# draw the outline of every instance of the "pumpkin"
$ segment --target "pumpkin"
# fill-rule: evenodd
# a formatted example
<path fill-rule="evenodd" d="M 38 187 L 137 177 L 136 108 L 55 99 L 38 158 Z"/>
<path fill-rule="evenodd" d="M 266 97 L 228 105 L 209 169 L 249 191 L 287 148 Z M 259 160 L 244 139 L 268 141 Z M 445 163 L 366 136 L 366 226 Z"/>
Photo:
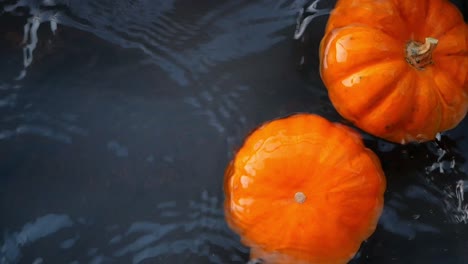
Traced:
<path fill-rule="evenodd" d="M 422 142 L 434 139 L 437 133 L 452 129 L 465 117 L 468 107 L 468 29 L 459 10 L 447 0 L 339 0 L 330 15 L 320 47 L 320 73 L 334 107 L 345 118 L 361 129 L 375 136 L 397 143 Z"/>
<path fill-rule="evenodd" d="M 224 206 L 226 220 L 231 229 L 240 235 L 243 243 L 251 248 L 251 259 L 262 259 L 265 264 L 345 263 L 352 258 L 359 248 L 361 243 L 374 232 L 383 207 L 385 184 L 385 178 L 378 159 L 375 154 L 364 146 L 359 134 L 344 125 L 333 123 L 317 115 L 309 114 L 298 114 L 284 118 L 275 120 L 263 125 L 249 135 L 226 170 L 224 186 L 225 198 Z"/>

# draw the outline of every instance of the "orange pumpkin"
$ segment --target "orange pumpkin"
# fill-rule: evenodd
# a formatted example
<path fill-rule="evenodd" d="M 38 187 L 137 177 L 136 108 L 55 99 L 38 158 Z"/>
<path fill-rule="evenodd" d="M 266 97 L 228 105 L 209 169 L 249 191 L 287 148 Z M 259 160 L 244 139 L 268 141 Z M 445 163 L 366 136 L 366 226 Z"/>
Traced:
<path fill-rule="evenodd" d="M 434 139 L 437 133 L 453 128 L 466 116 L 468 105 L 468 29 L 459 10 L 447 0 L 339 0 L 330 16 L 320 48 L 320 70 L 322 78 L 334 106 L 339 113 L 358 127 L 371 134 L 397 143 L 420 142 Z"/>
<path fill-rule="evenodd" d="M 246 140 L 226 170 L 224 186 L 225 196 L 225 216 L 230 227 L 241 236 L 243 243 L 251 248 L 251 259 L 262 258 L 265 264 L 334 263 L 345 263 L 354 256 L 363 240 L 369 237 L 374 231 L 383 207 L 383 195 L 385 187 L 385 178 L 378 159 L 373 152 L 364 146 L 359 134 L 344 125 L 330 122 L 320 116 L 309 114 L 298 114 L 265 124 L 254 131 Z"/>

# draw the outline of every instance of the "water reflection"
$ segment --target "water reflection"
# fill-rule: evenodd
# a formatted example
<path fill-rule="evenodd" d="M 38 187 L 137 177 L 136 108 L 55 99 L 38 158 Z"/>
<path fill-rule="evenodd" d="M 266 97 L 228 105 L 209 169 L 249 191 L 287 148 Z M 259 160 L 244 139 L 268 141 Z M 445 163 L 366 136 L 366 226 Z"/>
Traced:
<path fill-rule="evenodd" d="M 108 149 L 114 153 L 117 157 L 127 157 L 128 155 L 128 148 L 127 148 L 116 141 L 112 141 L 114 140 L 110 141 L 107 144 Z"/>
<path fill-rule="evenodd" d="M 20 231 L 10 234 L 6 233 L 4 236 L 2 246 L 0 247 L 1 259 L 0 258 L 2 264 L 19 263 L 22 256 L 21 249 L 26 246 L 32 244 L 38 240 L 54 234 L 62 229 L 70 227 L 74 224 L 70 217 L 66 215 L 49 214 L 38 218 L 35 221 L 25 224 Z"/>
<path fill-rule="evenodd" d="M 262 122 L 295 112 L 305 111 L 321 114 L 332 120 L 341 120 L 330 104 L 317 72 L 317 44 L 327 16 L 322 16 L 307 28 L 309 42 L 300 44 L 310 56 L 300 56 L 311 63 L 306 76 L 300 76 L 290 61 L 295 22 L 298 11 L 312 2 L 316 10 L 327 10 L 335 1 L 216 1 L 195 3 L 188 1 L 117 1 L 19 0 L 1 2 L 3 23 L 0 27 L 9 28 L 11 45 L 3 55 L 0 88 L 0 172 L 1 230 L 6 233 L 0 243 L 0 263 L 160 263 L 246 263 L 248 251 L 225 225 L 221 208 L 222 192 L 220 188 L 225 164 L 247 133 Z M 432 143 L 404 147 L 378 140 L 366 134 L 366 144 L 377 152 L 383 162 L 388 179 L 387 203 L 377 231 L 362 248 L 353 263 L 464 263 L 468 203 L 464 194 L 467 189 L 467 120 L 458 129 L 441 137 L 442 146 Z M 201 189 L 208 189 L 197 198 Z"/>
<path fill-rule="evenodd" d="M 397 235 L 409 240 L 413 240 L 417 234 L 426 233 L 440 233 L 441 231 L 434 226 L 424 223 L 424 219 L 420 219 L 420 214 L 414 214 L 409 217 L 402 217 L 400 212 L 409 212 L 414 210 L 405 205 L 405 201 L 409 198 L 416 198 L 427 197 L 427 194 L 423 193 L 418 193 L 418 191 L 424 191 L 422 188 L 418 190 L 411 190 L 419 187 L 411 186 L 407 189 L 407 193 L 403 197 L 399 195 L 389 195 L 386 201 L 386 205 L 382 214 L 380 223 L 385 231 L 395 235 Z"/>
<path fill-rule="evenodd" d="M 200 74 L 208 73 L 210 68 L 215 67 L 218 63 L 240 58 L 250 54 L 263 51 L 288 37 L 277 32 L 289 27 L 298 9 L 306 1 L 242 1 L 244 2 L 232 1 L 217 4 L 209 9 L 202 5 L 190 5 L 191 11 L 175 5 L 174 1 L 163 1 L 155 5 L 150 1 L 134 4 L 130 1 L 81 1 L 77 2 L 62 0 L 48 1 L 20 0 L 16 4 L 4 6 L 4 11 L 12 12 L 21 7 L 28 7 L 31 16 L 24 28 L 26 45 L 24 55 L 25 68 L 32 64 L 32 55 L 37 43 L 37 31 L 41 23 L 49 21 L 52 32 L 56 30 L 58 24 L 93 33 L 97 36 L 125 48 L 133 48 L 142 51 L 147 57 L 144 62 L 153 63 L 159 66 L 180 85 L 185 86 L 198 79 Z M 182 8 L 183 13 L 187 13 L 185 17 L 173 16 L 176 8 Z M 26 73 L 23 71 L 20 77 L 23 78 Z"/>
<path fill-rule="evenodd" d="M 368 141 L 370 146 L 378 150 L 390 183 L 388 196 L 386 200 L 386 207 L 382 220 L 383 228 L 394 228 L 398 226 L 404 226 L 405 231 L 395 233 L 408 234 L 414 234 L 414 231 L 435 232 L 437 223 L 433 223 L 428 227 L 429 222 L 421 222 L 426 220 L 435 221 L 454 224 L 466 223 L 467 207 L 463 197 L 466 190 L 464 186 L 468 176 L 462 167 L 466 164 L 466 160 L 456 142 L 463 142 L 462 138 L 456 140 L 446 135 L 439 136 L 437 141 L 414 145 L 402 146 L 381 141 Z M 409 224 L 391 224 L 386 222 L 394 218 L 395 212 L 401 214 L 405 212 L 414 212 L 414 218 L 419 224 L 414 225 L 414 230 L 408 230 Z"/>
<path fill-rule="evenodd" d="M 316 0 L 311 3 L 305 6 L 299 10 L 299 13 L 297 17 L 296 25 L 296 29 L 294 33 L 294 39 L 298 39 L 302 38 L 304 33 L 309 26 L 310 23 L 316 18 L 322 16 L 329 15 L 332 9 L 333 8 L 325 8 L 321 9 L 317 7 L 320 2 L 323 2 L 320 0 Z"/>
<path fill-rule="evenodd" d="M 38 38 L 37 33 L 39 28 L 42 23 L 49 23 L 52 33 L 55 33 L 57 26 L 57 16 L 60 14 L 56 11 L 50 10 L 44 10 L 43 6 L 44 7 L 53 5 L 53 1 L 31 1 L 26 1 L 22 0 L 12 5 L 8 5 L 3 8 L 3 12 L 15 12 L 17 8 L 22 7 L 28 7 L 29 9 L 30 16 L 24 26 L 23 46 L 23 69 L 20 73 L 14 80 L 19 80 L 23 79 L 26 75 L 26 70 L 31 64 L 33 60 L 33 54 L 36 47 L 38 43 Z"/>
<path fill-rule="evenodd" d="M 127 226 L 119 224 L 108 224 L 102 227 L 90 220 L 83 218 L 74 218 L 64 214 L 47 214 L 25 224 L 20 230 L 6 233 L 4 237 L 0 242 L 1 264 L 25 263 L 29 258 L 39 263 L 106 263 L 110 262 L 141 263 L 148 261 L 154 261 L 173 257 L 183 253 L 189 253 L 199 257 L 210 263 L 242 263 L 246 256 L 247 252 L 231 234 L 224 221 L 221 203 L 218 197 L 210 195 L 205 190 L 197 200 L 189 200 L 188 204 L 180 205 L 173 201 L 159 203 L 156 207 L 158 208 L 160 222 L 152 221 L 139 221 L 131 223 Z M 43 250 L 25 259 L 23 255 L 24 250 L 29 253 L 27 248 L 39 243 Z M 102 238 L 107 238 L 107 243 L 101 243 Z M 185 234 L 178 238 L 177 233 Z M 96 228 L 102 232 L 96 234 Z M 46 252 L 55 252 L 51 256 Z M 227 256 L 224 252 L 230 252 Z"/>
<path fill-rule="evenodd" d="M 32 134 L 52 140 L 68 144 L 72 143 L 72 135 L 83 136 L 87 136 L 87 130 L 73 124 L 73 117 L 71 120 L 67 114 L 61 114 L 53 116 L 39 111 L 30 110 L 26 109 L 23 113 L 10 115 L 0 118 L 4 125 L 0 130 L 0 140 L 5 140 L 13 138 L 17 136 Z"/>
<path fill-rule="evenodd" d="M 78 3 L 67 1 L 44 1 L 22 0 L 4 7 L 5 12 L 23 14 L 24 10 L 28 10 L 28 19 L 24 29 L 25 50 L 24 55 L 25 69 L 31 65 L 34 53 L 42 54 L 44 51 L 36 49 L 38 38 L 37 32 L 41 23 L 49 23 L 53 32 L 63 26 L 77 29 L 94 34 L 100 38 L 124 48 L 136 49 L 147 55 L 139 62 L 155 64 L 168 74 L 176 83 L 182 86 L 191 85 L 191 91 L 187 91 L 186 103 L 195 108 L 194 113 L 205 116 L 211 126 L 221 134 L 228 130 L 239 130 L 233 135 L 227 135 L 227 140 L 232 147 L 239 143 L 239 135 L 252 128 L 254 124 L 247 124 L 247 119 L 241 105 L 243 97 L 247 96 L 249 85 L 234 83 L 237 77 L 226 73 L 216 76 L 217 67 L 220 63 L 235 60 L 256 53 L 264 51 L 276 44 L 289 38 L 288 34 L 278 34 L 292 25 L 298 8 L 303 5 L 305 1 L 282 1 L 275 3 L 267 1 L 251 2 L 230 1 L 209 7 L 202 5 L 191 5 L 190 11 L 172 1 L 165 1 L 157 5 L 145 1 L 138 4 L 127 1 L 108 2 L 82 1 Z M 72 141 L 74 135 L 46 126 L 42 125 L 24 129 L 20 133 L 34 134 L 67 143 Z M 10 94 L 3 100 L 5 105 L 13 106 L 16 102 L 17 94 Z M 18 133 L 12 128 L 4 131 L 4 138 L 10 138 Z M 186 13 L 186 16 L 174 15 L 175 12 Z M 237 122 L 237 126 L 231 127 L 233 119 Z M 60 40 L 60 36 L 56 36 L 51 42 Z M 21 78 L 25 77 L 26 71 L 22 70 Z M 194 86 L 199 90 L 194 92 Z"/>

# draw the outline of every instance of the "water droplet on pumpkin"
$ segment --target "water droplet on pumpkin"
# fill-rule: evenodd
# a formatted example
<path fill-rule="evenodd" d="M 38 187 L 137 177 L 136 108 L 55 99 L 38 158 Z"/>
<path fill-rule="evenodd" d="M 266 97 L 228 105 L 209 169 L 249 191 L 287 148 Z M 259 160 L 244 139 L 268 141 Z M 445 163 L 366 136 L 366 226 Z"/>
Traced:
<path fill-rule="evenodd" d="M 240 180 L 241 182 L 242 187 L 244 188 L 248 188 L 250 181 L 251 183 L 251 178 L 247 176 L 241 176 Z"/>
<path fill-rule="evenodd" d="M 351 87 L 356 84 L 359 84 L 361 80 L 362 77 L 358 75 L 353 75 L 347 78 L 342 81 L 342 84 L 347 87 Z"/>
<path fill-rule="evenodd" d="M 244 199 L 239 199 L 238 203 L 240 204 L 238 205 L 245 206 L 249 206 L 253 204 L 254 200 L 255 199 L 249 198 L 242 198 Z"/>

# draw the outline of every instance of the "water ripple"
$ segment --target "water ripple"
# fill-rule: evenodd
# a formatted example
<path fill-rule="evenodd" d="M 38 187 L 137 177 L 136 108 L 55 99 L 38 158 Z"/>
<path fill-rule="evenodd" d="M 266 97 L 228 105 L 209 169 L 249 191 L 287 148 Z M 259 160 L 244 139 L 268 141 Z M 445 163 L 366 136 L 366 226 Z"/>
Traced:
<path fill-rule="evenodd" d="M 25 41 L 30 42 L 25 48 L 25 68 L 31 64 L 33 52 L 37 42 L 37 29 L 42 22 L 50 22 L 52 32 L 60 25 L 70 26 L 88 32 L 125 48 L 135 48 L 147 55 L 147 61 L 158 65 L 172 77 L 179 85 L 186 86 L 193 80 L 198 79 L 200 74 L 205 74 L 219 63 L 239 58 L 265 50 L 279 42 L 290 38 L 289 34 L 279 33 L 284 29 L 293 25 L 298 6 L 302 6 L 305 1 L 236 1 L 230 1 L 207 11 L 201 7 L 193 6 L 197 12 L 193 13 L 189 12 L 187 17 L 178 17 L 173 14 L 184 8 L 173 1 L 158 1 L 158 5 L 151 1 L 139 1 L 137 5 L 131 1 L 68 1 L 64 0 L 48 1 L 48 9 L 41 9 L 40 1 L 22 0 L 14 5 L 6 6 L 3 11 L 10 12 L 19 7 L 29 7 L 32 17 L 25 26 Z M 55 11 L 50 7 L 57 6 Z"/>
<path fill-rule="evenodd" d="M 160 215 L 170 212 L 178 212 L 174 216 L 166 218 L 156 217 L 165 222 L 145 221 L 137 221 L 127 226 L 110 224 L 106 227 L 101 227 L 91 221 L 81 218 L 74 220 L 69 215 L 48 214 L 26 224 L 18 232 L 7 232 L 0 244 L 0 252 L 3 257 L 0 261 L 3 264 L 13 264 L 20 263 L 23 258 L 44 259 L 41 255 L 24 256 L 23 248 L 41 240 L 57 241 L 57 238 L 62 238 L 60 243 L 46 243 L 46 252 L 55 252 L 54 257 L 58 258 L 63 263 L 119 263 L 123 262 L 142 263 L 163 256 L 187 253 L 206 258 L 212 263 L 244 263 L 248 250 L 242 246 L 225 224 L 223 215 L 222 204 L 216 196 L 211 196 L 205 190 L 199 199 L 190 200 L 185 203 L 177 203 L 173 201 L 159 203 L 156 207 Z M 108 237 L 107 243 L 101 243 L 101 239 L 95 237 L 104 238 Z M 44 262 L 55 262 L 49 258 Z M 78 254 L 77 250 L 86 250 Z M 82 259 L 75 259 L 78 255 Z M 58 234 L 60 230 L 66 231 Z M 216 252 L 222 252 L 221 256 Z"/>
<path fill-rule="evenodd" d="M 195 95 L 185 97 L 185 102 L 195 108 L 194 114 L 204 115 L 209 125 L 221 134 L 229 134 L 226 138 L 229 149 L 239 144 L 238 140 L 247 130 L 247 119 L 242 108 L 242 98 L 249 89 L 247 85 L 231 83 L 237 77 L 224 75 L 214 78 L 214 83 L 204 83 L 205 75 L 209 75 L 219 64 L 264 51 L 276 44 L 291 37 L 284 29 L 294 26 L 294 17 L 298 9 L 306 1 L 229 1 L 208 7 L 193 5 L 189 11 L 186 4 L 173 1 L 161 1 L 156 4 L 152 1 L 140 1 L 136 3 L 132 1 L 72 1 L 60 0 L 43 2 L 31 0 L 22 0 L 13 5 L 5 6 L 4 11 L 11 12 L 21 7 L 28 7 L 31 17 L 25 28 L 24 40 L 32 45 L 25 54 L 25 69 L 31 64 L 39 25 L 44 22 L 50 22 L 53 32 L 57 26 L 67 26 L 91 33 L 121 47 L 138 49 L 148 56 L 141 62 L 156 64 L 181 86 L 193 85 L 199 88 Z M 71 137 L 65 133 L 57 135 L 50 126 L 44 125 L 44 129 L 30 129 L 29 133 L 35 133 L 48 138 L 55 134 L 62 142 L 71 142 Z M 13 95 L 4 99 L 0 105 L 10 106 L 17 101 Z M 117 151 L 112 143 L 108 147 L 119 156 L 125 155 L 123 151 Z M 13 136 L 7 131 L 3 131 L 4 138 Z M 175 16 L 183 12 L 186 16 Z"/>
<path fill-rule="evenodd" d="M 75 224 L 70 217 L 66 215 L 48 214 L 36 219 L 35 221 L 25 224 L 20 231 L 9 234 L 5 234 L 3 243 L 0 249 L 1 256 L 3 256 L 0 260 L 2 264 L 18 263 L 21 258 L 21 248 L 29 245 L 41 239 L 52 235 L 62 229 L 71 227 Z"/>
<path fill-rule="evenodd" d="M 26 135 L 34 135 L 50 139 L 67 144 L 71 144 L 73 141 L 73 135 L 85 136 L 89 133 L 84 129 L 73 124 L 74 121 L 72 116 L 65 114 L 54 116 L 52 116 L 40 111 L 28 111 L 23 113 L 8 115 L 0 119 L 4 128 L 0 130 L 0 140 L 4 140 L 9 139 L 15 136 Z M 8 129 L 8 125 L 13 128 Z"/>
<path fill-rule="evenodd" d="M 206 88 L 190 96 L 184 97 L 184 102 L 196 109 L 192 114 L 204 116 L 207 120 L 208 124 L 221 134 L 225 134 L 229 150 L 234 150 L 240 143 L 239 141 L 251 127 L 247 123 L 248 119 L 246 115 L 244 98 L 246 98 L 254 92 L 248 85 L 240 84 L 232 80 L 236 77 L 230 74 L 223 74 L 215 78 L 209 85 L 199 84 Z"/>

